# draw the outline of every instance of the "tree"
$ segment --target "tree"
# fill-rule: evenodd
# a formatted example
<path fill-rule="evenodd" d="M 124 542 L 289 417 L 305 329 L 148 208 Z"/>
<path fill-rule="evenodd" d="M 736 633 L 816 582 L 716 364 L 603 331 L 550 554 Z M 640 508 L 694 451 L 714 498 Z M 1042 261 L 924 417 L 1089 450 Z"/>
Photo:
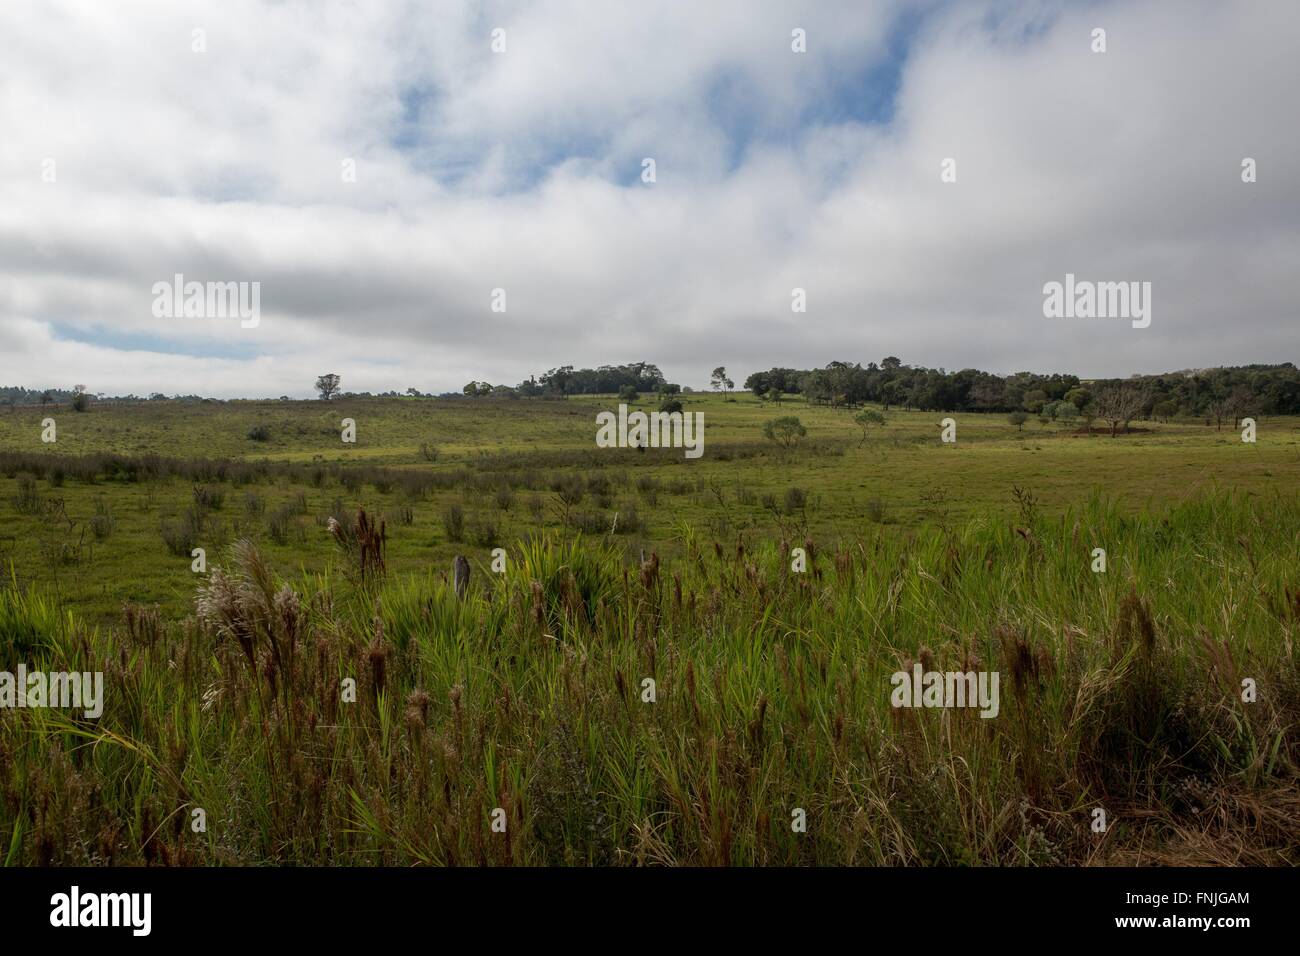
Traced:
<path fill-rule="evenodd" d="M 885 418 L 883 414 L 872 409 L 865 409 L 857 414 L 853 420 L 862 429 L 862 439 L 860 440 L 859 447 L 867 440 L 869 428 L 873 425 L 883 426 L 885 423 Z"/>
<path fill-rule="evenodd" d="M 1177 403 L 1171 400 L 1165 400 L 1156 403 L 1152 410 L 1152 416 L 1167 423 L 1171 417 L 1177 414 L 1178 408 Z"/>
<path fill-rule="evenodd" d="M 319 394 L 321 399 L 327 401 L 339 392 L 341 382 L 340 375 L 333 373 L 328 373 L 318 377 L 315 384 L 315 387 Z"/>
<path fill-rule="evenodd" d="M 1079 412 L 1075 405 L 1067 401 L 1061 401 L 1055 407 L 1055 415 L 1056 419 L 1068 425 L 1076 419 L 1079 414 Z"/>
<path fill-rule="evenodd" d="M 47 405 L 53 401 L 53 395 L 48 389 L 40 395 L 40 403 L 42 407 Z"/>
<path fill-rule="evenodd" d="M 75 385 L 73 391 L 73 396 L 71 404 L 72 409 L 77 412 L 84 412 L 88 410 L 90 397 L 84 385 Z"/>
<path fill-rule="evenodd" d="M 1098 390 L 1093 397 L 1092 409 L 1098 417 L 1111 425 L 1111 437 L 1115 437 L 1121 425 L 1127 433 L 1129 421 L 1140 414 L 1145 404 L 1145 396 L 1136 388 L 1121 386 L 1110 386 Z"/>
<path fill-rule="evenodd" d="M 728 378 L 725 367 L 719 366 L 712 371 L 711 378 L 711 383 L 713 388 L 728 393 L 734 386 L 734 382 Z"/>
<path fill-rule="evenodd" d="M 1047 400 L 1047 396 L 1044 390 L 1040 389 L 1032 389 L 1025 392 L 1023 396 L 1022 402 L 1024 410 L 1036 414 L 1041 412 Z"/>
<path fill-rule="evenodd" d="M 1008 417 L 1008 421 L 1020 430 L 1023 430 L 1023 425 L 1028 419 L 1028 415 L 1022 411 L 1017 411 L 1012 413 Z"/>
<path fill-rule="evenodd" d="M 1070 403 L 1077 409 L 1081 411 L 1086 407 L 1091 400 L 1091 394 L 1086 388 L 1080 387 L 1076 387 L 1068 390 L 1064 396 L 1064 400 Z"/>
<path fill-rule="evenodd" d="M 1237 386 L 1228 397 L 1226 404 L 1226 411 L 1233 416 L 1234 428 L 1245 417 L 1249 417 L 1254 401 L 1254 396 L 1250 389 L 1244 386 Z"/>
<path fill-rule="evenodd" d="M 777 444 L 786 447 L 793 447 L 807 432 L 799 418 L 794 416 L 784 416 L 766 422 L 763 429 L 765 437 Z"/>
<path fill-rule="evenodd" d="M 627 384 L 619 388 L 618 397 L 624 402 L 635 402 L 639 400 L 640 396 L 635 386 Z"/>

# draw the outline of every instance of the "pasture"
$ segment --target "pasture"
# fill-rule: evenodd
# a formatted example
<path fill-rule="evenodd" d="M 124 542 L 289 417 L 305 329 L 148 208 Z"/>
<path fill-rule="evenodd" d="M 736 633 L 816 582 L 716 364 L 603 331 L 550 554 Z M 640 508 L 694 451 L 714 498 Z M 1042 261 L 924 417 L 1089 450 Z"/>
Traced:
<path fill-rule="evenodd" d="M 686 410 L 705 412 L 705 455 L 689 462 L 679 449 L 596 449 L 594 416 L 614 399 L 104 405 L 87 412 L 24 409 L 0 416 L 0 510 L 7 581 L 0 588 L 0 639 L 7 660 L 48 672 L 104 672 L 103 715 L 32 707 L 0 710 L 0 834 L 7 864 L 830 864 L 915 865 L 1296 864 L 1300 835 L 1300 656 L 1300 422 L 1261 420 L 1257 444 L 1200 423 L 1150 423 L 1117 438 L 1032 422 L 1019 429 L 1001 416 L 957 416 L 957 443 L 940 443 L 937 415 L 892 410 L 864 436 L 848 410 L 690 395 Z M 914 671 L 999 673 L 1001 704 L 989 719 L 970 709 L 893 707 L 894 678 Z M 791 448 L 764 439 L 764 421 L 797 414 L 808 433 Z M 461 593 L 449 575 L 456 554 L 473 567 Z M 356 446 L 339 441 L 341 419 L 356 420 Z M 57 442 L 40 442 L 42 418 L 56 418 Z M 207 568 L 194 571 L 192 549 L 205 549 Z"/>

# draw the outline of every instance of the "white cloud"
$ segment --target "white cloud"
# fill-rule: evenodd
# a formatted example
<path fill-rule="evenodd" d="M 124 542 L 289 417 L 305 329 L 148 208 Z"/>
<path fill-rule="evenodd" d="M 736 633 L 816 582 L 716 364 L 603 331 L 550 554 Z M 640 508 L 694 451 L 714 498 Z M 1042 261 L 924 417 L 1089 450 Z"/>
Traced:
<path fill-rule="evenodd" d="M 513 382 L 550 366 L 650 359 L 675 379 L 700 385 L 719 362 L 733 371 L 896 356 L 918 364 L 1110 374 L 1295 358 L 1300 154 L 1290 103 L 1300 11 L 1282 2 L 1233 5 L 1150 2 L 1084 8 L 1054 4 L 677 3 L 405 4 L 139 4 L 110 11 L 98 3 L 4 4 L 0 21 L 0 382 L 43 386 L 83 381 L 96 391 L 249 395 L 308 394 L 316 373 L 340 371 L 347 389 L 452 389 L 471 378 Z M 1041 286 L 1065 275 L 1154 283 L 1154 322 L 1144 331 L 1117 320 L 1044 320 Z M 179 271 L 189 278 L 261 281 L 263 318 L 257 330 L 218 320 L 154 319 L 149 288 Z M 918 15 L 889 123 L 865 123 L 844 90 L 864 77 L 886 78 L 900 10 Z M 808 289 L 808 315 L 789 313 L 791 287 Z M 1240 183 L 1241 157 L 1258 159 L 1259 183 Z M 658 183 L 639 183 L 641 156 L 657 159 Z M 808 30 L 808 54 L 790 53 L 791 27 Z M 1108 29 L 1108 53 L 1088 51 L 1093 26 Z M 489 30 L 507 28 L 508 52 L 490 53 Z M 509 312 L 488 311 L 492 288 L 507 288 Z M 958 183 L 941 184 L 938 164 L 956 158 Z M 339 163 L 356 158 L 359 182 L 342 183 Z M 207 30 L 207 53 L 190 51 L 192 28 Z M 41 182 L 43 158 L 57 160 L 57 183 Z"/>

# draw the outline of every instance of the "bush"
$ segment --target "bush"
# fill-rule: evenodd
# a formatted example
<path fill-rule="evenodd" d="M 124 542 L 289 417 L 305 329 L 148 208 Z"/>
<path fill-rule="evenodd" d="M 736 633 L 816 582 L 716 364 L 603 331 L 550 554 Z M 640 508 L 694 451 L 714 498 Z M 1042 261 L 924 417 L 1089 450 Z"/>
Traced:
<path fill-rule="evenodd" d="M 469 536 L 471 543 L 481 547 L 490 548 L 498 545 L 501 537 L 499 526 L 489 519 L 483 518 L 472 521 L 469 530 Z"/>
<path fill-rule="evenodd" d="M 36 490 L 35 477 L 30 474 L 25 473 L 17 475 L 17 484 L 18 494 L 11 499 L 16 511 L 20 514 L 33 515 L 40 512 L 42 505 L 42 499 Z"/>
<path fill-rule="evenodd" d="M 221 510 L 224 502 L 224 492 L 214 488 L 196 485 L 193 489 L 193 493 L 195 504 L 201 511 L 212 510 Z"/>
<path fill-rule="evenodd" d="M 792 447 L 808 433 L 797 416 L 783 416 L 767 421 L 763 428 L 763 433 L 766 438 L 783 447 Z"/>
<path fill-rule="evenodd" d="M 268 521 L 268 533 L 273 542 L 281 545 L 288 544 L 296 536 L 300 536 L 301 530 L 297 521 L 298 512 L 296 506 L 291 502 L 283 505 L 272 513 Z"/>
<path fill-rule="evenodd" d="M 163 519 L 160 525 L 160 533 L 170 553 L 177 556 L 189 557 L 196 546 L 202 529 L 202 516 L 192 508 L 176 519 Z"/>
<path fill-rule="evenodd" d="M 442 517 L 442 522 L 448 541 L 458 543 L 463 541 L 465 525 L 463 509 L 459 503 L 453 503 L 444 510 Z"/>
<path fill-rule="evenodd" d="M 256 425 L 247 431 L 247 438 L 252 441 L 263 442 L 269 441 L 271 436 L 269 428 L 265 425 Z"/>
<path fill-rule="evenodd" d="M 96 513 L 90 520 L 90 528 L 95 539 L 101 541 L 110 537 L 115 529 L 115 521 L 105 499 L 98 498 L 95 505 Z"/>

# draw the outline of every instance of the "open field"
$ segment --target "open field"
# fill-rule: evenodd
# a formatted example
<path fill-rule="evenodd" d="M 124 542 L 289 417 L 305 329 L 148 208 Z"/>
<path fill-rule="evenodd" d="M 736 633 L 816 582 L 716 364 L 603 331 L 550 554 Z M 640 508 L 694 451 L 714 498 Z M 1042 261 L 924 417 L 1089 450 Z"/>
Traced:
<path fill-rule="evenodd" d="M 187 613 L 195 582 L 189 552 L 197 546 L 214 555 L 237 538 L 252 538 L 281 573 L 323 572 L 338 558 L 325 522 L 361 506 L 387 519 L 389 568 L 396 573 L 444 570 L 457 552 L 485 564 L 491 547 L 532 533 L 612 535 L 624 551 L 678 554 L 684 525 L 729 544 L 735 539 L 855 537 L 876 525 L 898 533 L 979 516 L 1015 514 L 1017 486 L 1052 514 L 1100 490 L 1127 511 L 1164 506 L 1216 487 L 1254 494 L 1295 487 L 1300 479 L 1300 418 L 1261 420 L 1257 444 L 1242 443 L 1236 430 L 1185 424 L 1138 423 L 1139 431 L 1114 438 L 1032 421 L 1019 430 L 1000 415 L 957 415 L 957 443 L 939 442 L 938 414 L 892 410 L 864 441 L 849 411 L 789 401 L 766 406 L 744 393 L 731 402 L 716 396 L 691 396 L 686 408 L 706 415 L 705 454 L 693 462 L 677 450 L 597 449 L 594 414 L 617 403 L 611 398 L 573 398 L 563 401 L 428 401 L 172 403 L 97 406 L 90 412 L 26 409 L 0 415 L 0 563 L 12 563 L 21 581 L 37 581 L 93 620 L 116 620 L 125 601 L 162 605 L 171 617 Z M 786 413 L 800 416 L 809 433 L 802 447 L 784 450 L 763 439 L 762 423 Z M 450 540 L 446 518 L 454 505 L 463 511 L 462 541 Z M 167 475 L 155 456 L 192 461 L 181 473 Z M 49 416 L 57 423 L 57 442 L 41 443 L 41 420 Z M 340 441 L 340 420 L 357 421 L 356 445 Z M 266 442 L 246 437 L 259 424 L 269 430 Z M 425 445 L 437 446 L 436 462 L 420 454 Z M 206 505 L 196 502 L 196 486 L 208 492 Z"/>
<path fill-rule="evenodd" d="M 8 580 L 0 589 L 0 643 L 9 662 L 47 671 L 103 671 L 106 691 L 98 720 L 63 708 L 0 710 L 0 835 L 6 863 L 773 864 L 1300 864 L 1300 655 L 1300 420 L 1262 419 L 1255 445 L 1228 428 L 1146 422 L 1120 437 L 958 414 L 956 445 L 941 444 L 936 414 L 891 410 L 864 440 L 847 410 L 691 395 L 686 409 L 705 412 L 705 455 L 595 448 L 595 414 L 616 399 L 106 405 L 0 415 L 0 546 Z M 998 712 L 891 707 L 893 673 L 928 670 L 999 673 Z M 799 446 L 781 449 L 762 437 L 762 422 L 793 413 L 809 430 Z M 356 510 L 384 518 L 386 543 L 369 542 Z M 448 578 L 456 554 L 474 565 L 463 597 Z M 343 417 L 357 420 L 357 446 L 338 440 Z M 41 418 L 56 418 L 57 443 L 41 444 Z M 506 548 L 505 571 L 490 571 L 492 547 Z M 192 548 L 206 549 L 207 571 L 192 571 Z M 1106 573 L 1093 571 L 1094 548 L 1107 551 Z M 793 548 L 806 550 L 806 570 L 792 567 Z"/>

